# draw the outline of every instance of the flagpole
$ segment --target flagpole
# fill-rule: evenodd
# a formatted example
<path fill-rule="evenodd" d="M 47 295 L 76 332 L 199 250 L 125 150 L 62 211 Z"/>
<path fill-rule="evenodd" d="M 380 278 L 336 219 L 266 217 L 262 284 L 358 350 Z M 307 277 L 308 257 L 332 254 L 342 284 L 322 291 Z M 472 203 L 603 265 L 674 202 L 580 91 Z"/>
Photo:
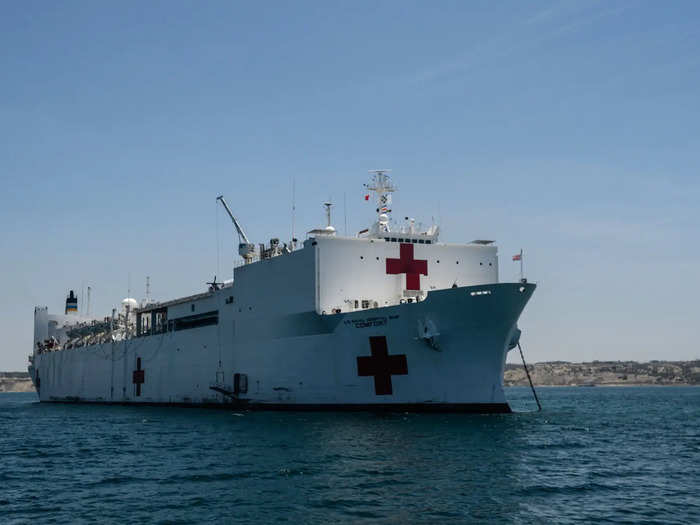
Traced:
<path fill-rule="evenodd" d="M 523 274 L 523 251 L 521 247 L 520 254 L 520 279 L 522 283 L 524 277 Z"/>

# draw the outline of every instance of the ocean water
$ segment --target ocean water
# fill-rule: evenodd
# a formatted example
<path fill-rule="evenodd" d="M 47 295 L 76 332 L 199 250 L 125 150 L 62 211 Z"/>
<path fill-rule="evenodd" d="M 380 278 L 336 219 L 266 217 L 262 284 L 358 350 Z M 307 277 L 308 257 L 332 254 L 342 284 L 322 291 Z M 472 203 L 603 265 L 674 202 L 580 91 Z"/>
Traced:
<path fill-rule="evenodd" d="M 528 388 L 511 388 L 506 392 L 514 408 L 523 412 L 509 415 L 437 415 L 415 414 L 235 412 L 228 410 L 37 404 L 35 394 L 0 394 L 0 522 L 5 523 L 387 523 L 700 523 L 700 387 L 589 388 L 540 388 L 543 412 L 526 412 L 535 408 Z"/>

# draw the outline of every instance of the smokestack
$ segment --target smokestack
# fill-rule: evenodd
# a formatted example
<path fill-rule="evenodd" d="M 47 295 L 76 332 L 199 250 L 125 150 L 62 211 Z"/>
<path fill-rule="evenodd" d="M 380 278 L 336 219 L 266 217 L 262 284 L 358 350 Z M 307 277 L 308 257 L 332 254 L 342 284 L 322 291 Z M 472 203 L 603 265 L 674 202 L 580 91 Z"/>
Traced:
<path fill-rule="evenodd" d="M 78 300 L 73 290 L 70 290 L 68 297 L 66 299 L 65 314 L 78 314 Z"/>

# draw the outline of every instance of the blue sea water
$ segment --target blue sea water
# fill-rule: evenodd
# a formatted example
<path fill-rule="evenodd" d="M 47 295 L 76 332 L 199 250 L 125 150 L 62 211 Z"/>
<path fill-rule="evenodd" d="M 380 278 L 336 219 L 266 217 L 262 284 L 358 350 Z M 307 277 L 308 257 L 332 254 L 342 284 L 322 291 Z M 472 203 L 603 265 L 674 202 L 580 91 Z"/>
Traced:
<path fill-rule="evenodd" d="M 506 392 L 514 408 L 523 412 L 507 415 L 437 415 L 415 414 L 235 412 L 228 410 L 37 404 L 35 394 L 0 394 L 0 523 L 331 523 L 700 523 L 700 387 L 613 388 L 539 388 L 543 412 L 524 412 L 535 408 L 528 388 L 511 388 Z"/>

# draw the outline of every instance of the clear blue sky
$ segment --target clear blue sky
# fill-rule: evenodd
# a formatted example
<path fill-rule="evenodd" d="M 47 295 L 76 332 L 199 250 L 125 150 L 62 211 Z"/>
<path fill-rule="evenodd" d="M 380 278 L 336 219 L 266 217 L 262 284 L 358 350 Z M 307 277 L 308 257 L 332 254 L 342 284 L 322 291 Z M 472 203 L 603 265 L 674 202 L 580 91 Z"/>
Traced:
<path fill-rule="evenodd" d="M 31 349 L 33 307 L 40 303 L 60 312 L 67 289 L 93 286 L 93 311 L 104 315 L 126 294 L 130 276 L 133 296 L 142 297 L 146 274 L 151 276 L 153 295 L 160 300 L 199 291 L 215 272 L 230 274 L 234 240 L 230 223 L 215 205 L 215 197 L 223 192 L 255 241 L 290 235 L 291 179 L 296 178 L 298 232 L 323 223 L 322 201 L 330 197 L 338 204 L 336 225 L 342 226 L 342 198 L 346 194 L 349 229 L 355 232 L 369 224 L 373 214 L 361 199 L 368 168 L 390 167 L 400 190 L 395 200 L 396 215 L 441 219 L 444 242 L 465 242 L 479 237 L 499 240 L 502 281 L 515 279 L 518 269 L 509 256 L 524 247 L 527 277 L 541 284 L 521 321 L 529 360 L 684 359 L 700 357 L 698 312 L 700 247 L 700 5 L 696 2 L 407 2 L 51 2 L 5 1 L 0 19 L 0 276 L 2 288 L 0 370 L 23 369 Z"/>

